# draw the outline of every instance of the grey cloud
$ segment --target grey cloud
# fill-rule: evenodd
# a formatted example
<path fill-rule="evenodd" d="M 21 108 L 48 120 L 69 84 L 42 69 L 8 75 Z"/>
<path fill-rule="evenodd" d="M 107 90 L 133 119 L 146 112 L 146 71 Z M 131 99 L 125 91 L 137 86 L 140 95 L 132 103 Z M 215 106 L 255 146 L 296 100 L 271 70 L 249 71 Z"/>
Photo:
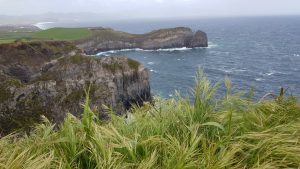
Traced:
<path fill-rule="evenodd" d="M 108 17 L 117 18 L 153 18 L 176 17 L 195 17 L 218 16 L 269 15 L 296 15 L 300 14 L 300 0 L 0 0 L 0 15 L 18 15 L 39 14 L 48 12 L 61 13 L 74 13 L 87 12 L 98 13 Z"/>

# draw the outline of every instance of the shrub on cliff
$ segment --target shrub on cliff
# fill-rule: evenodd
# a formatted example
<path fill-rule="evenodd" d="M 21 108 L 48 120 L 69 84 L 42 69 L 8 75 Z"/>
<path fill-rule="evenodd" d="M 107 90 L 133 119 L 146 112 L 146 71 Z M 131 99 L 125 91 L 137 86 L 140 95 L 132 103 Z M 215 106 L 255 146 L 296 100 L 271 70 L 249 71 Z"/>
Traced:
<path fill-rule="evenodd" d="M 18 134 L 13 134 L 0 139 L 0 168 L 139 168 L 143 169 L 148 168 L 236 168 L 300 168 L 300 158 L 300 106 L 298 100 L 293 97 L 285 97 L 281 94 L 274 99 L 269 100 L 253 101 L 239 93 L 232 92 L 230 82 L 225 80 L 227 91 L 224 97 L 220 99 L 214 98 L 218 85 L 213 85 L 200 73 L 194 90 L 195 100 L 191 105 L 189 98 L 181 98 L 165 100 L 157 98 L 154 106 L 147 104 L 143 107 L 134 107 L 126 118 L 117 116 L 112 113 L 110 122 L 100 121 L 89 108 L 89 98 L 86 99 L 83 116 L 80 120 L 69 114 L 59 131 L 53 131 L 54 126 L 45 119 L 43 124 L 37 125 L 30 135 L 22 136 Z"/>

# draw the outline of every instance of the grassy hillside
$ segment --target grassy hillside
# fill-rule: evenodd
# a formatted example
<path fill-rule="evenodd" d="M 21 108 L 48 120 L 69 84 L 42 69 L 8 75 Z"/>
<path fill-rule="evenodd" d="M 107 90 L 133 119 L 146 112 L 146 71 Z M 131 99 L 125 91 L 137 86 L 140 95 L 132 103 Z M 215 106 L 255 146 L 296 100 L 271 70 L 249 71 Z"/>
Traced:
<path fill-rule="evenodd" d="M 144 35 L 134 34 L 118 31 L 108 28 L 53 28 L 45 30 L 34 30 L 31 32 L 22 32 L 22 30 L 15 31 L 8 29 L 4 31 L 0 30 L 0 43 L 8 43 L 20 39 L 27 41 L 34 40 L 61 40 L 68 41 L 83 42 L 92 40 L 101 42 L 108 40 L 123 40 L 130 41 L 130 39 L 135 38 L 135 40 L 139 40 L 139 38 L 143 38 L 146 35 L 148 39 L 158 34 L 162 31 L 155 31 L 148 33 Z"/>
<path fill-rule="evenodd" d="M 92 33 L 89 29 L 85 28 L 51 28 L 51 29 L 40 31 L 33 34 L 32 37 L 34 39 L 40 39 L 57 40 L 76 40 L 86 38 L 92 35 Z"/>
<path fill-rule="evenodd" d="M 18 39 L 31 39 L 32 33 L 33 32 L 1 32 L 0 30 L 0 44 L 3 43 L 9 43 L 13 42 Z"/>
<path fill-rule="evenodd" d="M 34 26 L 28 25 L 20 25 L 16 26 L 0 26 L 0 44 L 3 43 L 9 43 L 14 41 L 18 39 L 30 39 L 32 34 L 35 32 L 40 30 L 40 29 Z"/>
<path fill-rule="evenodd" d="M 0 44 L 3 44 L 10 43 L 14 42 L 14 39 L 0 39 Z"/>
<path fill-rule="evenodd" d="M 35 40 L 57 40 L 72 41 L 81 39 L 85 39 L 92 36 L 92 31 L 87 28 L 50 28 L 52 29 L 29 32 L 24 32 L 18 31 L 20 32 L 8 31 L 0 31 L 0 44 L 3 43 L 10 43 L 16 40 L 21 39 L 26 41 Z"/>
<path fill-rule="evenodd" d="M 156 99 L 155 106 L 147 104 L 143 107 L 133 108 L 127 118 L 111 115 L 111 120 L 107 122 L 99 120 L 89 107 L 89 101 L 87 97 L 84 107 L 84 112 L 81 120 L 69 115 L 58 132 L 53 130 L 54 126 L 45 119 L 44 124 L 37 125 L 29 136 L 14 134 L 0 139 L 0 168 L 103 168 L 107 169 L 124 168 L 131 168 L 150 169 L 154 168 L 169 169 L 197 168 L 201 169 L 242 168 L 300 168 L 300 108 L 299 101 L 293 97 L 285 97 L 282 93 L 267 100 L 253 101 L 250 96 L 232 91 L 230 81 L 226 80 L 225 84 L 228 89 L 223 98 L 218 99 L 214 97 L 219 85 L 213 85 L 200 73 L 197 79 L 195 90 L 195 101 L 192 105 L 187 97 L 167 100 Z"/>

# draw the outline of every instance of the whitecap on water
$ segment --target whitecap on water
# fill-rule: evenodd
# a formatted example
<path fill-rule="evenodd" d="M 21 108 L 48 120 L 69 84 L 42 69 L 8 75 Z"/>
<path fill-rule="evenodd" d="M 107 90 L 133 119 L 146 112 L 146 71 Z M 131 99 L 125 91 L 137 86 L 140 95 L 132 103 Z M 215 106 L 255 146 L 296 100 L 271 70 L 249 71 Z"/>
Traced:
<path fill-rule="evenodd" d="M 152 62 L 149 62 L 146 64 L 150 65 L 154 65 L 156 63 Z"/>
<path fill-rule="evenodd" d="M 265 79 L 261 78 L 257 78 L 254 80 L 259 81 L 263 81 Z"/>
<path fill-rule="evenodd" d="M 150 68 L 150 72 L 158 73 L 158 71 L 151 69 Z"/>
<path fill-rule="evenodd" d="M 299 54 L 293 54 L 293 56 L 298 57 L 300 56 Z"/>
<path fill-rule="evenodd" d="M 227 73 L 231 73 L 233 71 L 230 69 L 231 70 L 223 68 L 220 68 L 216 70 Z"/>
<path fill-rule="evenodd" d="M 281 72 L 277 72 L 277 71 L 272 70 L 265 73 L 261 72 L 259 74 L 263 76 L 271 76 L 275 74 L 283 74 Z"/>
<path fill-rule="evenodd" d="M 246 69 L 237 69 L 233 68 L 232 71 L 237 72 L 246 72 L 248 70 Z"/>

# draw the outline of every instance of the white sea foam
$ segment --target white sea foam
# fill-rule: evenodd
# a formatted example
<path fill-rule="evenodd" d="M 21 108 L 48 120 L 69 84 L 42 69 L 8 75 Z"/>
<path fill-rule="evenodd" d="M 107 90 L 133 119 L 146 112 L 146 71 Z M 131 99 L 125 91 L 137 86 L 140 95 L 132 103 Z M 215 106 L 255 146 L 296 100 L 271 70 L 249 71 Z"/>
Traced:
<path fill-rule="evenodd" d="M 151 69 L 150 68 L 150 72 L 158 73 L 158 71 Z"/>
<path fill-rule="evenodd" d="M 226 73 L 231 73 L 233 71 L 229 70 L 221 70 L 224 71 Z"/>
<path fill-rule="evenodd" d="M 262 73 L 258 73 L 263 76 L 271 76 L 275 74 L 283 74 L 281 72 L 273 71 L 275 70 L 271 70 L 265 73 L 261 72 Z"/>
<path fill-rule="evenodd" d="M 150 65 L 154 65 L 156 63 L 152 62 L 149 62 L 146 64 Z"/>
<path fill-rule="evenodd" d="M 137 51 L 148 52 L 168 52 L 181 51 L 185 51 L 194 49 L 198 49 L 207 48 L 205 47 L 201 47 L 191 48 L 184 47 L 180 48 L 174 48 L 158 49 L 152 50 L 136 48 L 130 49 L 111 50 L 97 53 L 96 55 L 99 56 L 109 56 L 116 53 L 123 52 Z"/>
<path fill-rule="evenodd" d="M 159 51 L 160 52 L 167 52 L 180 51 L 189 50 L 193 48 L 188 48 L 184 47 L 182 48 L 174 48 L 162 49 L 150 50 L 146 50 L 138 48 L 129 49 L 113 50 L 102 52 L 97 53 L 99 54 L 95 54 L 98 56 L 109 54 L 114 54 L 120 52 L 136 51 L 151 52 Z"/>
<path fill-rule="evenodd" d="M 96 56 L 103 56 L 104 55 L 105 56 L 109 56 L 113 54 L 121 52 L 134 51 L 145 51 L 142 49 L 138 48 L 135 48 L 131 49 L 127 49 L 113 50 L 106 51 L 97 53 Z"/>
<path fill-rule="evenodd" d="M 35 24 L 33 24 L 33 25 L 43 30 L 47 29 L 49 27 L 47 25 L 55 23 L 56 22 L 39 22 Z"/>
<path fill-rule="evenodd" d="M 263 81 L 265 79 L 261 78 L 257 78 L 254 80 L 259 81 Z"/>
<path fill-rule="evenodd" d="M 208 47 L 206 48 L 214 48 L 218 47 L 218 45 L 212 42 L 208 42 Z"/>
<path fill-rule="evenodd" d="M 113 54 L 118 52 L 116 51 L 107 51 L 105 52 L 101 52 L 96 55 L 98 56 L 102 55 L 109 56 L 109 54 Z"/>
<path fill-rule="evenodd" d="M 160 49 L 155 50 L 157 51 L 171 52 L 176 51 L 184 51 L 194 49 L 192 48 L 183 47 L 181 48 L 174 48 Z"/>
<path fill-rule="evenodd" d="M 228 69 L 222 68 L 217 68 L 216 70 L 227 73 L 231 73 L 233 71 Z"/>
<path fill-rule="evenodd" d="M 237 72 L 246 72 L 248 70 L 246 69 L 239 69 L 233 68 L 232 71 Z"/>

